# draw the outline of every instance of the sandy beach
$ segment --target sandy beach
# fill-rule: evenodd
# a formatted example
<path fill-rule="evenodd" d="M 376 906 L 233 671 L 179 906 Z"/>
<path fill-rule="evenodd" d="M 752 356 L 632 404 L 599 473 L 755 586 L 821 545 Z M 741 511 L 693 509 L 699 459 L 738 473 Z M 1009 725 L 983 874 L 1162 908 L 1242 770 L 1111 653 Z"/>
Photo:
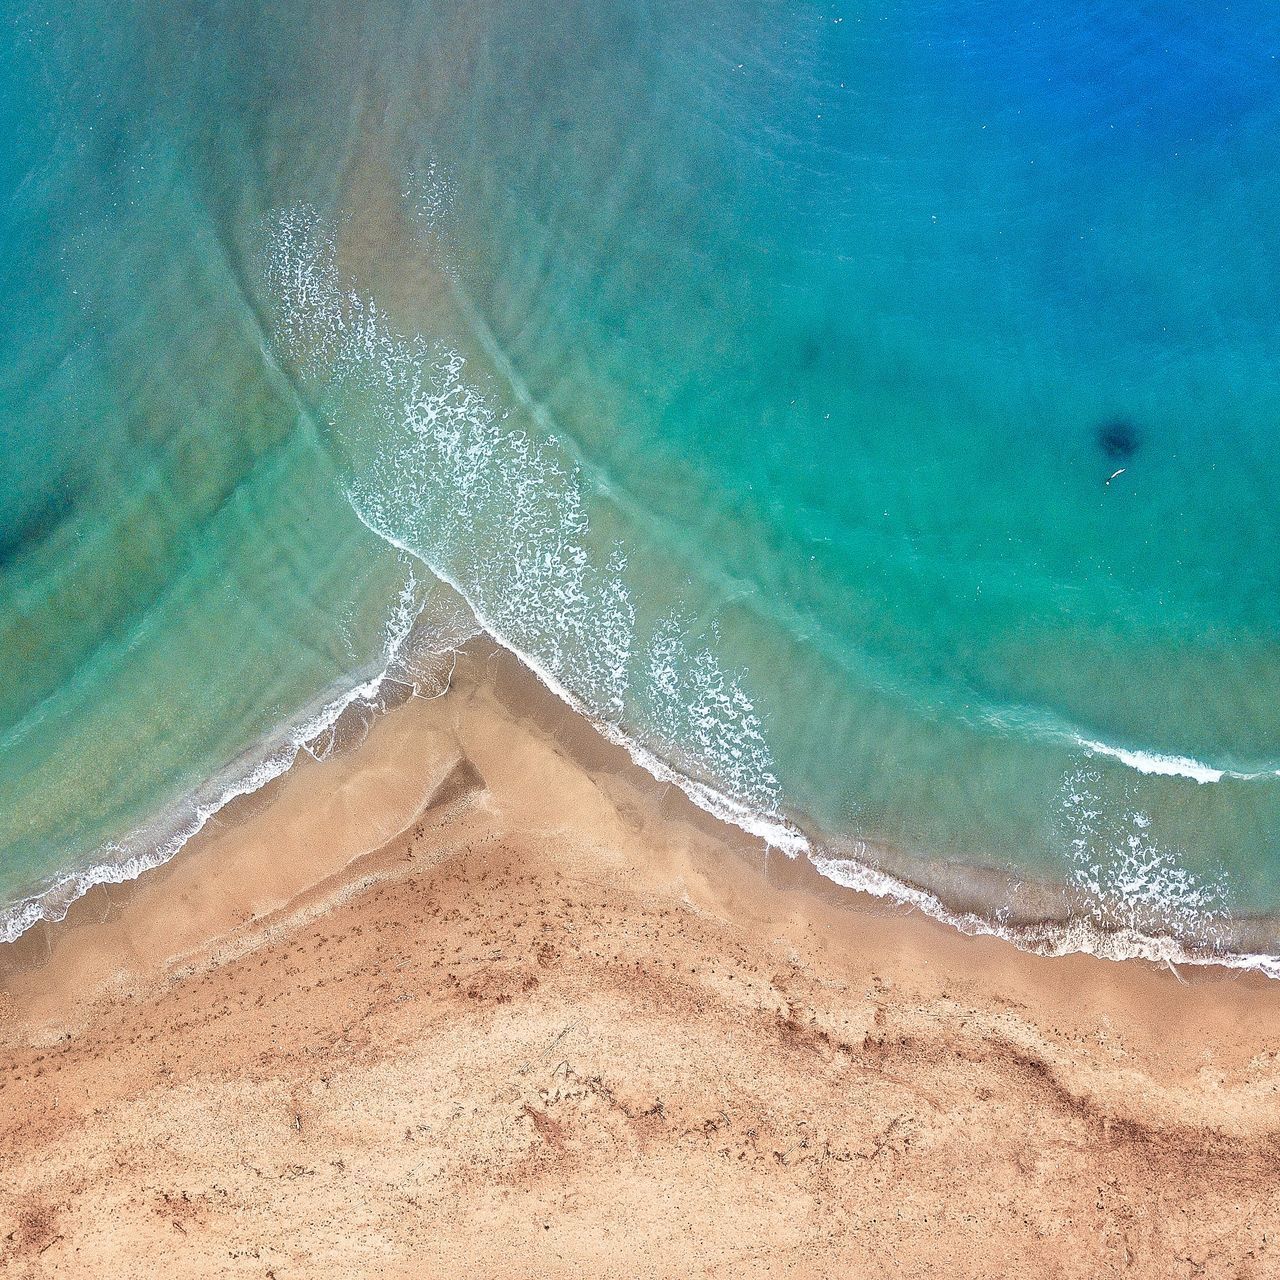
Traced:
<path fill-rule="evenodd" d="M 677 790 L 652 781 L 503 654 L 472 645 L 445 696 L 413 699 L 379 719 L 363 742 L 321 765 L 310 759 L 212 824 L 171 863 L 128 887 L 89 895 L 62 924 L 31 933 L 4 956 L 0 993 L 0 1276 L 808 1276 L 1265 1277 L 1280 1274 L 1280 1020 L 1275 987 L 1257 976 L 1025 955 L 997 939 L 968 939 L 914 912 L 857 896 L 703 815 Z"/>

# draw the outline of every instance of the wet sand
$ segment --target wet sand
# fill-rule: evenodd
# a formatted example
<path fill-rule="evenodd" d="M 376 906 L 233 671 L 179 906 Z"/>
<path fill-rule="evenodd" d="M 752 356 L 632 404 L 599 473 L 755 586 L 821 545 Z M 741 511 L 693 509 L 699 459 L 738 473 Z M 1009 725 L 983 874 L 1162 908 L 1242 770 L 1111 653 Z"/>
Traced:
<path fill-rule="evenodd" d="M 126 888 L 89 895 L 63 924 L 29 935 L 0 960 L 0 1276 L 810 1276 L 1265 1277 L 1280 1274 L 1280 994 L 1255 976 L 1026 955 L 995 939 L 968 939 L 916 913 L 857 896 L 704 816 L 677 791 L 651 780 L 503 655 L 473 644 L 444 697 L 412 700 L 378 720 L 364 743 L 321 765 L 307 758 L 276 784 L 213 823 L 173 862 Z"/>

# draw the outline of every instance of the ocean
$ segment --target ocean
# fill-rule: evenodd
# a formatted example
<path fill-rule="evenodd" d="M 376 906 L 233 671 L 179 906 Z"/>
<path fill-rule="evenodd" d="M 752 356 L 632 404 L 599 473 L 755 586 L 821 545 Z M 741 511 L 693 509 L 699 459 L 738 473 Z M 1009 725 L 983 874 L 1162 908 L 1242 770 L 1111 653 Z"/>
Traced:
<path fill-rule="evenodd" d="M 649 766 L 711 808 L 834 878 L 1042 950 L 1226 961 L 1280 973 L 1280 331 L 1280 11 L 1252 0 L 1223 12 L 1191 4 L 853 3 L 480 3 L 131 3 L 111 9 L 5 3 L 0 31 L 0 263 L 0 937 L 14 937 L 101 880 L 126 878 L 170 855 L 227 800 L 280 773 L 303 746 L 322 755 L 337 717 L 377 708 L 392 688 L 437 680 L 450 648 L 482 626 Z"/>

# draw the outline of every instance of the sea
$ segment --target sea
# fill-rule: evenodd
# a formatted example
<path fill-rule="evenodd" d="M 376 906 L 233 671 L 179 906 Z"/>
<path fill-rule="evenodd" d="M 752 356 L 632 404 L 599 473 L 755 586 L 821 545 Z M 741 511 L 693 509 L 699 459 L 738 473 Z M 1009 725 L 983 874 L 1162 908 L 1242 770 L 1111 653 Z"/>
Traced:
<path fill-rule="evenodd" d="M 334 726 L 435 679 L 468 636 L 486 631 L 653 771 L 782 856 L 806 858 L 832 879 L 1032 949 L 1280 971 L 1280 15 L 1274 3 L 807 0 L 617 0 L 125 1 L 0 2 L 0 941 L 59 916 L 94 883 L 125 880 L 171 856 L 226 803 L 334 744 Z"/>

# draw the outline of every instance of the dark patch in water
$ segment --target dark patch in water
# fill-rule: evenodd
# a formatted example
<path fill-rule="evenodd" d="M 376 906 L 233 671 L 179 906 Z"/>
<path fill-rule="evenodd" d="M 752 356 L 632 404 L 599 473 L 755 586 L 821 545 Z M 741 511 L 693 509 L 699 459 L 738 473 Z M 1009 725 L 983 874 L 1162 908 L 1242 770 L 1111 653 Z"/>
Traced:
<path fill-rule="evenodd" d="M 817 335 L 807 335 L 799 341 L 797 352 L 797 361 L 800 368 L 807 371 L 817 365 L 823 354 L 824 346 L 822 338 Z"/>
<path fill-rule="evenodd" d="M 39 507 L 19 518 L 17 522 L 7 528 L 0 526 L 0 569 L 18 558 L 20 554 L 47 539 L 60 524 L 69 516 L 75 504 L 75 496 L 68 485 L 64 484 L 47 497 Z"/>
<path fill-rule="evenodd" d="M 1132 457 L 1139 447 L 1140 437 L 1137 428 L 1129 420 L 1117 418 L 1102 423 L 1096 430 L 1097 443 L 1108 458 L 1118 461 L 1126 460 Z"/>

